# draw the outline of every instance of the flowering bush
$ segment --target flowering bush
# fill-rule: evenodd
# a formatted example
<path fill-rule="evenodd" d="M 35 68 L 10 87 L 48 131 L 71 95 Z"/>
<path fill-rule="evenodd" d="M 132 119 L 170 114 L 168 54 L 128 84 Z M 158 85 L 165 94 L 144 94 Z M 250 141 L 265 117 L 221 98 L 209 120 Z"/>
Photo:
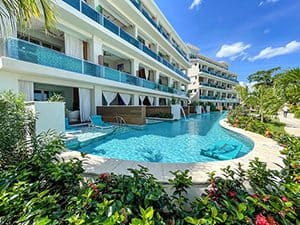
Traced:
<path fill-rule="evenodd" d="M 300 139 L 287 137 L 286 141 L 287 147 L 282 151 L 284 166 L 281 170 L 268 170 L 265 164 L 257 159 L 251 162 L 247 171 L 240 164 L 237 169 L 233 170 L 229 167 L 223 169 L 224 174 L 222 178 L 210 172 L 209 185 L 206 191 L 193 202 L 189 201 L 186 196 L 192 183 L 192 178 L 188 175 L 188 171 L 173 171 L 174 179 L 169 180 L 172 190 L 170 194 L 167 193 L 166 188 L 149 173 L 147 168 L 130 169 L 131 175 L 119 175 L 108 173 L 104 173 L 93 179 L 84 179 L 82 162 L 76 159 L 66 162 L 56 156 L 64 149 L 64 144 L 60 137 L 52 133 L 45 134 L 38 137 L 33 136 L 28 140 L 22 131 L 5 133 L 9 124 L 13 124 L 14 119 L 21 118 L 19 114 L 26 113 L 20 104 L 17 116 L 10 110 L 10 122 L 0 126 L 0 135 L 6 134 L 5 139 L 1 136 L 1 141 L 6 139 L 6 145 L 0 145 L 0 154 L 5 153 L 5 157 L 10 160 L 6 162 L 2 161 L 0 177 L 0 224 L 70 225 L 84 225 L 103 224 L 107 225 L 120 224 L 145 225 L 165 225 L 201 224 L 210 225 L 226 224 L 279 225 L 288 225 L 299 224 L 300 206 Z M 15 151 L 11 151 L 11 158 L 8 150 L 25 142 L 31 149 L 22 156 L 22 160 L 18 159 Z M 19 102 L 18 97 L 10 94 L 11 104 L 2 104 L 3 98 L 0 98 L 0 105 L 14 108 L 14 101 Z M 20 128 L 21 124 L 16 124 L 16 128 Z M 3 115 L 6 108 L 2 109 Z"/>

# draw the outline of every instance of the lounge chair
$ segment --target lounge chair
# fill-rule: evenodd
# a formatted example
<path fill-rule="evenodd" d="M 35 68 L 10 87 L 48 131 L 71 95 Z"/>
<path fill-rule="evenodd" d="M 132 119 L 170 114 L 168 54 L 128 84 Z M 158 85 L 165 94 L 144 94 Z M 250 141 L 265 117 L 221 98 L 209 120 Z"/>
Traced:
<path fill-rule="evenodd" d="M 69 121 L 69 119 L 67 118 L 65 118 L 65 133 L 68 134 L 72 134 L 81 133 L 82 131 L 76 128 L 70 126 Z"/>
<path fill-rule="evenodd" d="M 108 123 L 106 123 L 103 121 L 101 116 L 99 115 L 92 115 L 91 117 L 90 115 L 91 126 L 96 128 L 107 129 L 114 128 L 114 126 Z"/>

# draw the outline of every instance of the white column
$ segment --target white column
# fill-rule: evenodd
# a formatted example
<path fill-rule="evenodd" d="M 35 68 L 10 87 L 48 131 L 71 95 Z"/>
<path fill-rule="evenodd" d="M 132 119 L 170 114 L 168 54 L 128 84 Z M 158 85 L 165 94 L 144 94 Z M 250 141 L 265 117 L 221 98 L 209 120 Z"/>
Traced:
<path fill-rule="evenodd" d="M 133 59 L 132 62 L 132 74 L 135 76 L 137 76 L 137 71 L 139 71 L 139 65 L 140 63 L 137 59 Z"/>
<path fill-rule="evenodd" d="M 159 81 L 159 72 L 157 71 L 155 71 L 154 75 L 155 73 L 155 83 L 157 83 L 158 85 Z"/>
<path fill-rule="evenodd" d="M 169 78 L 169 87 L 173 87 L 173 85 L 174 81 L 173 78 Z"/>
<path fill-rule="evenodd" d="M 103 57 L 103 44 L 101 40 L 94 36 L 93 37 L 89 42 L 90 47 L 89 52 L 89 53 L 91 61 L 92 61 L 96 64 L 102 64 L 101 60 L 102 61 L 101 57 Z"/>
<path fill-rule="evenodd" d="M 133 29 L 134 29 L 134 37 L 137 38 L 138 36 L 138 30 L 136 25 Z"/>
<path fill-rule="evenodd" d="M 155 106 L 159 106 L 159 97 L 155 97 Z"/>
<path fill-rule="evenodd" d="M 135 106 L 139 106 L 139 95 L 135 94 L 133 97 L 133 105 Z"/>
<path fill-rule="evenodd" d="M 97 110 L 97 106 L 101 106 L 103 105 L 102 100 L 102 89 L 98 88 L 99 87 L 94 87 L 93 91 L 92 92 L 92 108 L 91 112 L 92 114 L 96 114 Z"/>

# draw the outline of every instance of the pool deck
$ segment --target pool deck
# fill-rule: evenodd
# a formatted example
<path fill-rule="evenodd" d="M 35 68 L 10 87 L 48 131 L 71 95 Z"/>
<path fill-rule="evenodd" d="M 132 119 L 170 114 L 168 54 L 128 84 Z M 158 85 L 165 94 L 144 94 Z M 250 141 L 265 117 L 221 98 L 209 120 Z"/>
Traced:
<path fill-rule="evenodd" d="M 82 158 L 80 153 L 76 151 L 67 151 L 62 153 L 62 157 L 66 159 L 75 158 L 82 159 L 84 168 L 87 175 L 96 175 L 107 172 L 111 173 L 112 172 L 118 174 L 130 174 L 127 168 L 138 168 L 139 165 L 149 168 L 149 172 L 153 174 L 161 183 L 168 183 L 169 178 L 173 178 L 173 175 L 168 171 L 185 170 L 189 170 L 194 184 L 206 184 L 208 179 L 208 172 L 215 171 L 220 176 L 222 173 L 221 169 L 230 166 L 235 169 L 240 162 L 243 166 L 248 166 L 250 161 L 258 157 L 262 161 L 267 163 L 268 168 L 273 169 L 279 169 L 277 164 L 282 165 L 282 161 L 280 153 L 281 147 L 273 140 L 254 133 L 230 126 L 225 119 L 220 121 L 220 125 L 224 128 L 246 136 L 254 142 L 254 149 L 246 155 L 240 158 L 231 160 L 202 163 L 162 163 L 140 162 L 130 161 L 126 160 L 112 159 L 105 158 L 93 155 L 87 155 L 86 158 Z"/>

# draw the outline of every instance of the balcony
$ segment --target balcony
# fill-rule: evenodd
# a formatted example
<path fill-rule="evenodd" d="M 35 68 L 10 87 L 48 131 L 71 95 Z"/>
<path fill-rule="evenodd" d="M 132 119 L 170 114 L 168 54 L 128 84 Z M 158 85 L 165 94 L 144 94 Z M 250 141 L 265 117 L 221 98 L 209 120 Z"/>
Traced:
<path fill-rule="evenodd" d="M 238 102 L 238 99 L 234 98 L 223 98 L 219 96 L 200 96 L 198 97 L 202 100 L 212 100 L 216 101 L 231 102 Z"/>
<path fill-rule="evenodd" d="M 138 4 L 135 0 L 130 0 L 132 3 L 144 16 L 157 30 L 158 32 L 162 34 L 162 35 L 176 50 L 185 60 L 189 61 L 189 60 L 186 53 L 177 45 L 171 41 L 169 36 L 166 33 L 153 19 L 149 14 L 142 6 L 139 2 Z"/>
<path fill-rule="evenodd" d="M 200 72 L 204 72 L 220 78 L 226 79 L 237 83 L 239 82 L 235 79 L 231 78 L 227 76 L 222 75 L 213 71 L 206 70 L 204 69 L 200 69 Z"/>
<path fill-rule="evenodd" d="M 179 92 L 177 93 L 178 90 L 143 79 L 121 71 L 115 70 L 111 68 L 99 65 L 80 59 L 69 56 L 57 51 L 44 47 L 22 40 L 11 38 L 6 41 L 6 56 L 15 59 L 50 67 L 64 70 L 81 74 L 90 76 L 97 77 L 119 82 L 142 87 L 154 90 L 164 91 L 165 92 L 179 94 L 186 96 L 186 93 Z"/>
<path fill-rule="evenodd" d="M 168 67 L 168 62 L 163 62 L 159 56 L 149 48 L 133 37 L 121 28 L 106 18 L 101 14 L 84 2 L 80 0 L 63 0 L 63 1 L 79 11 L 91 19 L 112 32 L 124 40 L 142 51 L 157 61 L 166 66 L 182 77 L 188 80 L 189 80 L 188 76 L 179 69 L 171 64 Z"/>
<path fill-rule="evenodd" d="M 225 90 L 235 90 L 233 88 L 229 88 L 222 86 L 211 83 L 205 82 L 200 82 L 200 85 L 203 86 L 215 88 Z"/>

